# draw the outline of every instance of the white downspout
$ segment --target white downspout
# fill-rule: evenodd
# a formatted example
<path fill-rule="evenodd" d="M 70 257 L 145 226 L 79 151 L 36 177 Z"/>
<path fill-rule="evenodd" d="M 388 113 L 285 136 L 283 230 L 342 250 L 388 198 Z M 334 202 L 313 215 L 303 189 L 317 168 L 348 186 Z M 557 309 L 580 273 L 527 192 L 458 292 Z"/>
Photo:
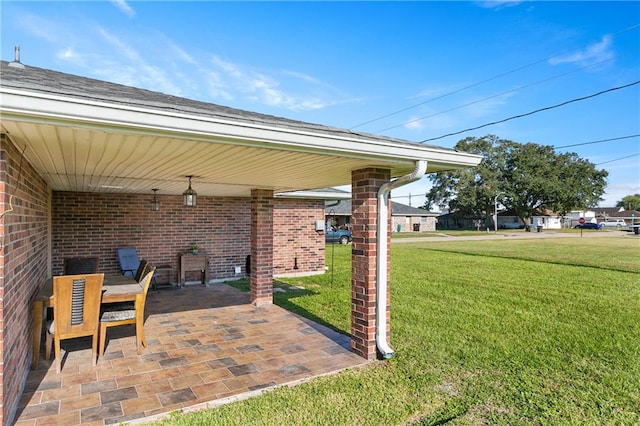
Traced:
<path fill-rule="evenodd" d="M 389 194 L 391 190 L 415 181 L 423 177 L 426 172 L 427 166 L 427 161 L 423 160 L 418 160 L 415 165 L 415 169 L 411 174 L 403 176 L 393 181 L 383 184 L 378 191 L 377 245 L 376 257 L 376 342 L 378 350 L 383 358 L 387 359 L 393 356 L 394 352 L 387 342 L 387 319 L 386 321 L 388 283 L 387 278 L 388 226 Z"/>

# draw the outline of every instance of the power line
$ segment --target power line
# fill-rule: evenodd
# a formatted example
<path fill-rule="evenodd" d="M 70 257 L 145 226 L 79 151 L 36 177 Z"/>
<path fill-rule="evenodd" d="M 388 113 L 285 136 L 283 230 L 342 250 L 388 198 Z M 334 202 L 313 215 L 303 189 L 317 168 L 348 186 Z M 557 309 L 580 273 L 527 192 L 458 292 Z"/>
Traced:
<path fill-rule="evenodd" d="M 569 145 L 561 146 L 556 147 L 552 145 L 553 148 L 556 149 L 587 145 L 600 143 L 613 141 L 632 138 L 640 136 L 640 134 L 634 134 L 636 135 L 631 135 L 613 138 L 599 140 L 595 141 L 579 143 Z"/>
<path fill-rule="evenodd" d="M 640 153 L 635 153 L 637 154 L 634 154 L 622 157 L 616 159 L 598 163 L 595 165 L 600 165 L 609 163 L 622 160 L 625 159 L 635 157 L 640 155 Z"/>
<path fill-rule="evenodd" d="M 476 104 L 511 93 L 556 79 L 582 70 L 591 67 L 603 64 L 603 63 L 612 61 L 617 58 L 616 57 L 605 60 L 560 74 L 524 85 L 493 95 L 471 102 L 429 115 L 427 116 L 414 119 L 384 129 L 378 130 L 373 133 L 381 133 L 398 127 L 405 126 L 408 124 L 420 121 L 469 106 Z"/>
<path fill-rule="evenodd" d="M 415 108 L 423 105 L 461 92 L 514 73 L 530 67 L 547 61 L 553 58 L 578 50 L 579 48 L 574 49 L 569 49 L 531 63 L 497 75 L 461 88 L 410 106 L 367 121 L 354 126 L 348 129 L 351 130 L 384 119 Z M 603 36 L 619 34 L 636 28 L 640 26 L 640 24 L 637 24 Z M 395 126 L 388 129 L 384 129 L 383 131 L 400 126 Z M 588 67 L 587 65 L 581 69 Z"/>
<path fill-rule="evenodd" d="M 550 110 L 572 103 L 592 98 L 610 92 L 627 88 L 640 83 L 640 80 L 621 86 L 619 86 L 605 90 L 589 95 L 583 97 L 577 98 L 554 105 L 542 108 L 526 113 L 513 116 L 500 120 L 488 123 L 478 126 L 432 138 L 429 138 L 421 141 L 422 143 L 436 140 L 483 128 L 489 126 L 506 122 L 517 118 L 521 118 L 535 114 L 539 112 Z"/>

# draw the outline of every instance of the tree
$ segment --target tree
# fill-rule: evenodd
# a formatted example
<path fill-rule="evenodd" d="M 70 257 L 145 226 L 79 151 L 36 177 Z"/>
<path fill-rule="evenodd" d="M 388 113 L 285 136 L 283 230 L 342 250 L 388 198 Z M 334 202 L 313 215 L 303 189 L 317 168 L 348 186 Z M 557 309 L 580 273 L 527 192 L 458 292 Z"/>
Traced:
<path fill-rule="evenodd" d="M 457 143 L 455 149 L 484 156 L 482 162 L 475 168 L 438 173 L 429 177 L 433 185 L 427 196 L 427 203 L 448 203 L 450 209 L 467 216 L 486 216 L 488 221 L 493 212 L 494 204 L 498 199 L 505 208 L 512 211 L 526 224 L 530 224 L 530 218 L 536 213 L 549 209 L 563 215 L 574 209 L 593 207 L 599 202 L 606 186 L 606 178 L 609 173 L 604 170 L 597 170 L 593 164 L 573 153 L 556 154 L 553 147 L 531 143 L 523 144 L 501 139 L 492 134 L 481 138 L 469 137 Z"/>
<path fill-rule="evenodd" d="M 616 203 L 616 207 L 621 207 L 627 210 L 640 210 L 640 194 L 635 194 L 633 195 L 628 195 L 624 197 Z"/>
<path fill-rule="evenodd" d="M 481 163 L 474 168 L 439 173 L 430 177 L 432 186 L 426 197 L 426 205 L 447 205 L 451 211 L 455 211 L 465 216 L 476 217 L 484 217 L 487 224 L 491 222 L 490 218 L 494 203 L 494 197 L 500 192 L 506 192 L 500 185 L 502 178 L 502 167 L 504 159 L 502 153 L 498 148 L 498 137 L 491 135 L 481 138 L 469 137 L 460 141 L 456 145 L 454 149 L 483 156 Z"/>

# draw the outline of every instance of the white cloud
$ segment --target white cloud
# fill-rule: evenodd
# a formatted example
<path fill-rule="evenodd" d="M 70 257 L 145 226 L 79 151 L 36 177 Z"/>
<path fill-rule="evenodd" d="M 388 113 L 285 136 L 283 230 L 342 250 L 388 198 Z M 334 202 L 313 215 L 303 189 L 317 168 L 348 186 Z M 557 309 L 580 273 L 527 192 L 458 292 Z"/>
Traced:
<path fill-rule="evenodd" d="M 612 37 L 609 35 L 605 35 L 600 42 L 594 43 L 581 50 L 576 51 L 565 55 L 561 55 L 554 57 L 549 60 L 549 65 L 555 65 L 569 63 L 574 63 L 583 66 L 591 65 L 612 59 L 615 55 L 611 49 L 612 45 Z"/>
<path fill-rule="evenodd" d="M 290 71 L 286 70 L 282 72 L 284 75 L 293 77 L 304 81 L 310 83 L 318 85 L 322 85 L 323 83 L 321 81 L 314 77 L 307 74 L 302 73 L 294 71 Z"/>
<path fill-rule="evenodd" d="M 605 194 L 603 196 L 603 201 L 598 204 L 601 206 L 608 207 L 612 207 L 616 205 L 616 203 L 626 196 L 640 193 L 640 184 L 626 183 L 619 184 L 611 184 L 607 186 Z"/>
<path fill-rule="evenodd" d="M 410 99 L 416 98 L 421 99 L 426 98 L 425 103 L 428 103 L 435 100 L 449 96 L 464 90 L 468 85 L 461 84 L 456 86 L 440 86 L 428 88 L 423 89 L 416 94 L 410 97 Z"/>
<path fill-rule="evenodd" d="M 256 74 L 249 77 L 246 81 L 249 92 L 251 97 L 264 104 L 281 108 L 296 110 L 308 110 L 322 108 L 323 103 L 316 99 L 298 97 L 291 95 L 280 89 L 280 83 L 272 77 L 261 74 Z"/>
<path fill-rule="evenodd" d="M 57 57 L 61 59 L 71 59 L 78 56 L 77 55 L 76 52 L 74 52 L 72 48 L 68 48 L 66 49 L 58 52 Z"/>
<path fill-rule="evenodd" d="M 119 9 L 129 16 L 130 17 L 131 17 L 135 16 L 135 12 L 132 7 L 128 4 L 126 0 L 112 0 L 111 2 Z"/>
<path fill-rule="evenodd" d="M 105 30 L 104 28 L 100 27 L 98 30 L 101 36 L 114 47 L 116 48 L 116 57 L 123 55 L 133 62 L 138 63 L 142 62 L 140 57 L 136 50 L 130 47 L 130 45 L 126 43 L 121 41 L 119 38 Z"/>
<path fill-rule="evenodd" d="M 483 8 L 490 9 L 499 9 L 507 7 L 511 7 L 519 5 L 523 1 L 519 0 L 496 0 L 494 1 L 477 1 L 476 4 Z"/>
<path fill-rule="evenodd" d="M 223 59 L 215 53 L 199 50 L 193 52 L 179 45 L 162 33 L 123 31 L 91 21 L 79 21 L 77 25 L 68 25 L 61 21 L 53 21 L 44 16 L 24 15 L 22 26 L 47 44 L 50 52 L 55 52 L 56 59 L 73 66 L 69 71 L 123 84 L 154 90 L 173 95 L 214 102 L 234 102 L 238 108 L 253 108 L 257 104 L 292 111 L 313 111 L 332 105 L 356 102 L 338 90 L 310 74 L 293 70 L 262 69 L 251 64 L 247 65 Z M 111 2 L 131 16 L 135 13 L 125 0 Z M 207 62 L 201 58 L 210 58 Z"/>
<path fill-rule="evenodd" d="M 234 99 L 233 95 L 228 91 L 224 89 L 225 85 L 222 80 L 219 74 L 215 72 L 205 72 L 205 83 L 208 88 L 209 95 L 213 98 L 221 98 L 226 101 L 230 101 Z"/>
<path fill-rule="evenodd" d="M 182 91 L 180 87 L 174 84 L 173 80 L 165 71 L 164 67 L 150 64 L 146 62 L 142 55 L 134 48 L 103 28 L 98 28 L 99 34 L 110 44 L 115 48 L 115 53 L 110 55 L 97 58 L 94 67 L 94 73 L 98 75 L 105 76 L 109 81 L 113 81 L 124 84 L 147 88 L 178 96 L 182 96 Z"/>
<path fill-rule="evenodd" d="M 411 130 L 429 129 L 429 131 L 447 131 L 455 127 L 464 126 L 490 116 L 506 104 L 509 97 L 513 96 L 514 92 L 510 92 L 479 99 L 472 100 L 448 109 L 436 110 L 431 107 L 421 106 L 421 112 L 418 116 L 416 115 L 404 123 L 404 128 Z"/>
<path fill-rule="evenodd" d="M 423 119 L 411 117 L 404 125 L 404 127 L 410 130 L 413 130 L 425 128 L 424 127 Z"/>
<path fill-rule="evenodd" d="M 29 14 L 25 14 L 19 18 L 21 26 L 29 33 L 34 36 L 44 40 L 50 43 L 57 43 L 62 41 L 69 37 L 69 35 L 62 24 L 61 26 L 56 22 L 37 15 Z"/>
<path fill-rule="evenodd" d="M 328 85 L 313 77 L 306 74 L 293 71 L 284 71 L 279 74 L 283 77 L 293 77 L 293 80 L 285 78 L 282 80 L 277 78 L 278 72 L 258 71 L 249 66 L 245 66 L 225 60 L 214 54 L 211 59 L 211 64 L 214 69 L 206 72 L 209 91 L 212 96 L 221 96 L 226 99 L 243 97 L 251 101 L 274 107 L 292 110 L 314 110 L 324 108 L 328 105 L 336 103 L 331 96 L 335 95 L 335 90 L 327 90 Z"/>
<path fill-rule="evenodd" d="M 182 61 L 191 65 L 196 65 L 197 61 L 187 52 L 179 46 L 170 41 L 167 42 L 168 49 L 174 53 L 176 57 Z"/>
<path fill-rule="evenodd" d="M 474 119 L 477 118 L 483 118 L 489 116 L 494 113 L 502 107 L 507 104 L 507 100 L 516 93 L 512 91 L 510 92 L 497 95 L 469 102 L 463 106 L 466 117 Z"/>

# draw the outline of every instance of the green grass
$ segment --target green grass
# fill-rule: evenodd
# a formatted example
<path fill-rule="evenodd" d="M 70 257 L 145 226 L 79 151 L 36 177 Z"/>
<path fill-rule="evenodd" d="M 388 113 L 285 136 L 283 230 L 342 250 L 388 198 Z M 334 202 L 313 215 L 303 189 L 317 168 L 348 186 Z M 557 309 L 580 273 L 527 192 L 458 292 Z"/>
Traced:
<path fill-rule="evenodd" d="M 448 241 L 392 245 L 391 312 L 391 345 L 397 353 L 393 358 L 333 376 L 320 378 L 293 388 L 281 388 L 252 399 L 201 412 L 175 416 L 157 424 L 194 425 L 296 424 L 377 425 L 417 424 L 421 425 L 534 424 L 544 425 L 587 424 L 635 425 L 640 423 L 640 239 L 628 238 Z M 327 246 L 328 273 L 321 276 L 282 280 L 281 287 L 300 286 L 305 288 L 274 294 L 275 303 L 348 333 L 350 325 L 350 246 Z"/>
<path fill-rule="evenodd" d="M 427 237 L 454 237 L 498 235 L 509 235 L 526 234 L 525 229 L 499 229 L 495 233 L 492 228 L 487 232 L 485 228 L 484 230 L 463 229 L 446 229 L 424 232 L 423 231 L 417 232 L 413 231 L 401 232 L 393 232 L 390 234 L 392 239 L 420 238 Z M 549 233 L 558 234 L 581 234 L 581 230 L 583 234 L 593 233 L 607 233 L 621 230 L 614 228 L 607 228 L 599 230 L 595 230 L 587 229 L 583 230 L 570 228 L 559 228 L 561 229 L 543 230 L 545 234 Z M 536 229 L 533 227 L 532 233 L 536 234 Z"/>

